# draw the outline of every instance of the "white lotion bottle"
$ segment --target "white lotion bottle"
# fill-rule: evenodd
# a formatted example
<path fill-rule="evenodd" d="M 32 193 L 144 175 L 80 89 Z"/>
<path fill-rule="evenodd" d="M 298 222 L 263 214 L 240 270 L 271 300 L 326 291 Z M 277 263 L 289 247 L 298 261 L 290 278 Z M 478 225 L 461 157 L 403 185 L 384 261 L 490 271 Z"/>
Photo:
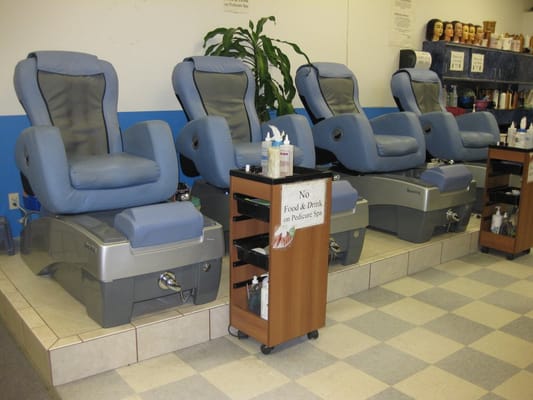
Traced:
<path fill-rule="evenodd" d="M 490 228 L 492 233 L 497 234 L 499 234 L 501 228 L 503 217 L 500 211 L 500 207 L 496 205 L 496 211 L 492 216 L 491 222 L 491 226 Z"/>
<path fill-rule="evenodd" d="M 289 134 L 285 134 L 285 138 L 282 145 L 280 147 L 280 173 L 282 177 L 289 176 L 293 176 L 293 146 L 290 142 L 288 135 Z"/>
<path fill-rule="evenodd" d="M 260 317 L 265 320 L 268 320 L 268 311 L 269 289 L 269 279 L 268 274 L 265 274 L 265 275 L 262 281 L 261 292 L 261 300 L 260 313 Z"/>

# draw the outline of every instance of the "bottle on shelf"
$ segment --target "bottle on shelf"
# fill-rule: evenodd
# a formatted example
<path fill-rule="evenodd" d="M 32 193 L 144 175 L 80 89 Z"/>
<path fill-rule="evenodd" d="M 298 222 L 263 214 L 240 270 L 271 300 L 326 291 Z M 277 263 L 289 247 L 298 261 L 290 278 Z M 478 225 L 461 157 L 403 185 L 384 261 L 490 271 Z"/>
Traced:
<path fill-rule="evenodd" d="M 260 315 L 261 307 L 261 286 L 259 282 L 258 277 L 254 275 L 250 286 L 248 286 L 248 309 L 255 314 Z"/>
<path fill-rule="evenodd" d="M 526 141 L 526 145 L 525 147 L 529 149 L 533 148 L 533 122 L 530 122 L 530 125 L 526 133 L 526 138 L 525 143 Z"/>
<path fill-rule="evenodd" d="M 261 283 L 260 304 L 260 317 L 263 319 L 268 320 L 268 304 L 269 290 L 269 286 L 268 273 L 263 275 L 263 279 Z"/>
<path fill-rule="evenodd" d="M 505 211 L 502 218 L 502 224 L 499 232 L 501 235 L 510 236 L 511 229 L 509 216 L 507 212 L 508 211 Z"/>
<path fill-rule="evenodd" d="M 502 225 L 502 221 L 503 217 L 501 213 L 501 207 L 497 206 L 496 207 L 496 211 L 492 216 L 490 229 L 492 233 L 499 234 Z"/>
<path fill-rule="evenodd" d="M 450 106 L 453 107 L 457 107 L 458 105 L 458 100 L 457 87 L 456 85 L 452 85 L 452 89 L 451 102 Z"/>
<path fill-rule="evenodd" d="M 492 100 L 494 104 L 494 109 L 499 109 L 499 90 L 497 89 L 495 89 L 492 94 Z"/>

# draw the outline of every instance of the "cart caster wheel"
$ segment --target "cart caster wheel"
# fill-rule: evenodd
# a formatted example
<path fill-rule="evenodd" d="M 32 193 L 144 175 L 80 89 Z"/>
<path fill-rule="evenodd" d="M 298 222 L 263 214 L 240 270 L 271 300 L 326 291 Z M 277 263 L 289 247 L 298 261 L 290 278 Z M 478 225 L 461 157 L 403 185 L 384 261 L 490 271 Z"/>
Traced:
<path fill-rule="evenodd" d="M 270 347 L 265 345 L 261 345 L 261 352 L 266 355 L 269 355 L 272 351 L 274 347 Z"/>
<path fill-rule="evenodd" d="M 488 247 L 484 247 L 484 246 L 480 248 L 481 252 L 484 253 L 489 253 L 489 249 Z"/>
<path fill-rule="evenodd" d="M 511 261 L 514 260 L 515 256 L 514 254 L 508 254 L 506 257 L 506 259 Z"/>
<path fill-rule="evenodd" d="M 316 330 L 312 331 L 307 334 L 308 339 L 317 339 L 319 336 L 319 332 Z"/>
<path fill-rule="evenodd" d="M 527 249 L 526 251 L 525 249 L 525 254 L 530 254 L 530 250 L 532 249 Z"/>
<path fill-rule="evenodd" d="M 246 339 L 250 336 L 245 333 L 239 330 L 237 333 L 238 340 L 239 339 Z"/>

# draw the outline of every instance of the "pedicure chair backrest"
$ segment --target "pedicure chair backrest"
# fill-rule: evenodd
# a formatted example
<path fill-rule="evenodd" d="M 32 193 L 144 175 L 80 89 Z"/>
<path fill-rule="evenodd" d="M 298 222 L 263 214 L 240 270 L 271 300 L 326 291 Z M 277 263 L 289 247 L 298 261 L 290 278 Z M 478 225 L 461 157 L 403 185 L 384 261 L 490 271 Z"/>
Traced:
<path fill-rule="evenodd" d="M 247 164 L 254 166 L 260 164 L 260 144 L 269 129 L 268 124 L 273 125 L 289 134 L 290 142 L 295 145 L 295 165 L 314 168 L 315 164 L 312 136 L 306 118 L 299 115 L 287 115 L 276 118 L 264 124 L 260 123 L 255 106 L 255 81 L 249 68 L 240 60 L 232 57 L 210 56 L 189 57 L 176 65 L 172 74 L 172 82 L 175 93 L 189 121 L 178 135 L 176 146 L 183 172 L 188 176 L 201 175 L 204 180 L 217 188 L 229 188 L 229 170 L 243 167 Z"/>
<path fill-rule="evenodd" d="M 423 136 L 416 114 L 403 115 L 399 113 L 391 113 L 371 119 L 367 118 L 360 104 L 357 79 L 350 69 L 343 64 L 326 62 L 319 62 L 299 67 L 296 73 L 296 85 L 301 99 L 313 123 L 313 133 L 318 162 L 322 164 L 339 163 L 348 170 L 364 173 L 397 171 L 409 169 L 420 166 L 425 160 L 425 148 Z"/>
<path fill-rule="evenodd" d="M 16 143 L 16 161 L 28 190 L 32 191 L 40 201 L 44 210 L 56 214 L 73 214 L 131 207 L 165 201 L 175 192 L 178 180 L 178 169 L 172 135 L 167 123 L 160 121 L 148 121 L 136 124 L 121 133 L 117 117 L 118 80 L 114 69 L 111 64 L 90 54 L 66 51 L 41 51 L 31 53 L 15 67 L 14 82 L 16 93 L 32 125 L 22 132 Z"/>
<path fill-rule="evenodd" d="M 425 136 L 427 150 L 430 156 L 445 160 L 462 161 L 480 161 L 486 159 L 489 145 L 496 144 L 499 140 L 499 128 L 495 117 L 488 112 L 466 113 L 457 117 L 447 111 L 442 99 L 443 87 L 437 74 L 433 71 L 427 69 L 411 68 L 403 68 L 393 74 L 391 81 L 391 91 L 398 107 L 401 111 L 414 112 L 419 117 Z"/>

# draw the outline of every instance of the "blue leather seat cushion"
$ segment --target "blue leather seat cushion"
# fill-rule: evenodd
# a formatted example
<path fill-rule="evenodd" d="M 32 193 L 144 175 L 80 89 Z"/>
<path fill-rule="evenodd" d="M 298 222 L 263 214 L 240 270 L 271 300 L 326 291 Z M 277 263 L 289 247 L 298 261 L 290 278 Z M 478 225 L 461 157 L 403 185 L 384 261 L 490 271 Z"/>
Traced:
<path fill-rule="evenodd" d="M 356 210 L 355 209 L 358 197 L 358 192 L 348 181 L 344 180 L 332 181 L 332 205 L 331 210 L 332 214 L 340 212 Z"/>
<path fill-rule="evenodd" d="M 70 166 L 70 179 L 73 187 L 77 189 L 110 189 L 151 183 L 157 181 L 160 175 L 160 170 L 158 164 L 152 160 L 125 153 L 99 155 L 69 160 Z"/>
<path fill-rule="evenodd" d="M 432 184 L 438 187 L 441 192 L 445 192 L 458 190 L 466 188 L 472 179 L 472 175 L 470 171 L 466 166 L 459 164 L 448 165 L 427 169 L 421 175 L 421 179 L 425 182 Z"/>
<path fill-rule="evenodd" d="M 406 136 L 386 135 L 375 135 L 377 150 L 379 155 L 384 157 L 391 156 L 401 156 L 418 152 L 418 144 L 415 138 Z"/>
<path fill-rule="evenodd" d="M 203 233 L 203 216 L 194 206 L 191 202 L 184 201 L 182 202 L 171 202 L 132 208 L 124 210 L 115 216 L 114 224 L 115 228 L 121 232 L 129 239 L 132 248 L 164 244 L 199 238 Z"/>
<path fill-rule="evenodd" d="M 461 131 L 461 137 L 463 145 L 468 148 L 484 148 L 489 145 L 494 144 L 494 137 L 491 133 L 474 131 Z"/>
<path fill-rule="evenodd" d="M 261 144 L 256 142 L 240 142 L 238 143 L 234 143 L 235 155 L 235 162 L 238 168 L 244 168 L 248 164 L 252 166 L 261 166 Z M 304 155 L 302 150 L 294 145 L 293 150 L 293 165 L 300 165 L 304 159 Z"/>

